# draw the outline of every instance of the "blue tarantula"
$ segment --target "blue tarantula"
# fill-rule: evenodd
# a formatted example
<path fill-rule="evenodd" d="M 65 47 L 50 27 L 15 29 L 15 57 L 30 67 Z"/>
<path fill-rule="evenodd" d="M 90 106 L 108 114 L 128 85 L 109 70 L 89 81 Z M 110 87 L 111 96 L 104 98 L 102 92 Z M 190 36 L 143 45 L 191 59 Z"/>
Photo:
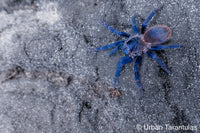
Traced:
<path fill-rule="evenodd" d="M 159 25 L 151 27 L 147 30 L 145 31 L 146 28 L 148 23 L 156 13 L 157 13 L 163 8 L 163 4 L 157 8 L 157 9 L 153 10 L 143 23 L 142 25 L 141 34 L 139 34 L 136 26 L 135 19 L 136 18 L 132 17 L 132 27 L 134 34 L 133 36 L 124 32 L 118 31 L 116 30 L 105 22 L 101 21 L 102 24 L 106 27 L 112 32 L 117 35 L 119 35 L 128 38 L 125 40 L 121 40 L 111 44 L 96 48 L 92 49 L 92 51 L 96 51 L 106 50 L 111 48 L 115 48 L 110 52 L 109 56 L 110 55 L 114 54 L 117 50 L 122 49 L 125 56 L 120 58 L 117 63 L 116 68 L 116 72 L 115 74 L 113 87 L 111 91 L 111 95 L 115 96 L 119 96 L 121 95 L 121 91 L 117 89 L 116 88 L 116 84 L 119 76 L 122 69 L 125 64 L 129 63 L 135 59 L 136 59 L 134 67 L 135 78 L 139 93 L 141 97 L 143 95 L 143 91 L 139 78 L 139 73 L 138 68 L 140 63 L 142 59 L 142 55 L 145 54 L 152 58 L 169 74 L 170 74 L 170 72 L 162 62 L 156 55 L 152 50 L 159 50 L 166 49 L 183 47 L 184 45 L 177 44 L 175 45 L 158 45 L 165 43 L 171 36 L 171 32 L 170 28 L 164 25 Z"/>

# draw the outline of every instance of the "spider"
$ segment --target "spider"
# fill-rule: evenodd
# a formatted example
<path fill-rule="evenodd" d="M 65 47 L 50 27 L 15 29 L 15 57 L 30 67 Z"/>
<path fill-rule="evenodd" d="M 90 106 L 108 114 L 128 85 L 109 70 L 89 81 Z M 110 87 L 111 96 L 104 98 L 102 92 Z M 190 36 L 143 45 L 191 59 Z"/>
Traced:
<path fill-rule="evenodd" d="M 113 48 L 109 54 L 109 56 L 114 54 L 117 50 L 122 49 L 125 56 L 120 58 L 117 63 L 116 67 L 116 71 L 114 79 L 113 87 L 111 90 L 111 95 L 115 96 L 119 96 L 121 95 L 121 91 L 120 90 L 116 88 L 116 84 L 118 81 L 118 79 L 122 70 L 123 66 L 131 62 L 135 59 L 134 70 L 135 78 L 140 97 L 141 96 L 143 95 L 143 91 L 139 78 L 139 65 L 142 59 L 142 55 L 145 54 L 156 61 L 168 74 L 172 74 L 171 73 L 162 62 L 156 55 L 152 50 L 160 50 L 174 48 L 184 47 L 184 45 L 177 44 L 173 45 L 159 45 L 168 41 L 171 36 L 171 31 L 169 27 L 164 25 L 159 25 L 151 27 L 150 28 L 146 30 L 147 25 L 148 23 L 152 18 L 155 14 L 162 10 L 163 6 L 164 5 L 160 5 L 160 6 L 151 12 L 150 14 L 143 23 L 142 26 L 141 33 L 140 35 L 136 26 L 135 19 L 136 18 L 132 17 L 132 27 L 134 34 L 133 36 L 127 33 L 115 30 L 113 27 L 109 26 L 106 22 L 102 21 L 100 22 L 112 32 L 117 35 L 122 36 L 128 38 L 125 40 L 121 40 L 111 44 L 100 47 L 94 48 L 91 50 L 96 52 Z"/>

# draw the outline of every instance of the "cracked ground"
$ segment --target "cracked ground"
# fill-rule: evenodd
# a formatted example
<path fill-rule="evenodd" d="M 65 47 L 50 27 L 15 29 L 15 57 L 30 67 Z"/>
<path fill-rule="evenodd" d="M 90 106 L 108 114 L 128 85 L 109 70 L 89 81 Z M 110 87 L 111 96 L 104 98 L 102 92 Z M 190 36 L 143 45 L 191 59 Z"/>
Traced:
<path fill-rule="evenodd" d="M 198 133 L 200 130 L 200 55 L 199 47 L 200 37 L 199 27 L 200 15 L 200 0 L 147 0 L 79 0 L 75 1 L 65 0 L 44 0 L 1 0 L 0 3 L 0 133 L 95 133 L 137 133 L 141 132 L 184 133 Z M 172 75 L 167 75 L 158 64 L 151 59 L 145 56 L 140 67 L 140 76 L 142 85 L 145 92 L 143 97 L 139 98 L 134 77 L 133 62 L 125 66 L 119 79 L 119 87 L 123 94 L 119 97 L 111 97 L 109 93 L 109 89 L 112 85 L 116 64 L 119 58 L 123 56 L 123 52 L 118 52 L 114 56 L 108 57 L 109 50 L 96 53 L 89 53 L 89 49 L 102 46 L 122 39 L 121 37 L 114 35 L 104 27 L 97 22 L 102 19 L 117 29 L 132 34 L 131 21 L 131 17 L 134 15 L 136 19 L 136 25 L 140 29 L 142 23 L 152 10 L 161 4 L 165 4 L 163 10 L 153 18 L 147 27 L 164 24 L 170 27 L 172 31 L 172 36 L 168 44 L 184 44 L 188 46 L 184 48 L 158 51 L 156 53 L 163 61 L 172 73 Z M 197 128 L 186 130 L 169 130 L 165 129 L 166 124 L 173 126 L 193 126 Z M 145 130 L 144 125 L 159 125 L 164 127 L 164 130 Z M 137 129 L 137 125 L 142 125 L 141 129 Z"/>

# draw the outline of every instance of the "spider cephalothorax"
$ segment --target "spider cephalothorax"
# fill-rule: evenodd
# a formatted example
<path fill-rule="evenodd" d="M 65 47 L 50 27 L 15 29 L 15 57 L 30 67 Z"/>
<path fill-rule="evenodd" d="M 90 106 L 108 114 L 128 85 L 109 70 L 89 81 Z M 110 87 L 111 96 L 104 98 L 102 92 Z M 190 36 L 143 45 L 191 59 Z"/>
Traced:
<path fill-rule="evenodd" d="M 129 56 L 129 57 L 133 58 L 137 56 L 141 56 L 143 54 L 141 53 L 146 53 L 151 46 L 151 44 L 147 42 L 144 41 L 143 36 L 144 35 L 136 35 L 131 37 L 130 37 L 126 40 L 125 41 L 122 48 L 124 50 L 124 54 Z"/>
<path fill-rule="evenodd" d="M 140 81 L 139 80 L 139 73 L 138 68 L 140 63 L 142 59 L 142 55 L 145 54 L 152 58 L 157 62 L 158 62 L 163 69 L 169 74 L 170 74 L 170 72 L 152 50 L 158 50 L 174 48 L 182 47 L 183 45 L 178 44 L 174 45 L 159 45 L 165 43 L 171 36 L 171 32 L 170 28 L 164 25 L 159 25 L 151 27 L 147 30 L 145 31 L 147 24 L 155 14 L 156 13 L 160 11 L 163 7 L 163 5 L 161 5 L 150 14 L 147 19 L 143 22 L 142 27 L 142 32 L 143 33 L 139 34 L 135 23 L 135 19 L 136 18 L 132 17 L 132 28 L 135 35 L 131 36 L 127 33 L 118 31 L 113 28 L 106 23 L 102 21 L 100 22 L 103 24 L 112 32 L 117 35 L 123 36 L 127 38 L 128 39 L 118 41 L 114 43 L 97 48 L 94 48 L 93 51 L 98 51 L 105 50 L 111 48 L 115 48 L 110 52 L 109 56 L 110 55 L 114 54 L 117 50 L 122 49 L 125 55 L 125 56 L 119 59 L 117 64 L 115 77 L 114 78 L 114 82 L 113 87 L 111 90 L 111 95 L 115 96 L 119 96 L 122 94 L 121 93 L 116 87 L 117 80 L 124 65 L 136 59 L 134 67 L 135 78 L 137 86 L 138 86 L 139 94 L 142 96 L 143 92 Z"/>

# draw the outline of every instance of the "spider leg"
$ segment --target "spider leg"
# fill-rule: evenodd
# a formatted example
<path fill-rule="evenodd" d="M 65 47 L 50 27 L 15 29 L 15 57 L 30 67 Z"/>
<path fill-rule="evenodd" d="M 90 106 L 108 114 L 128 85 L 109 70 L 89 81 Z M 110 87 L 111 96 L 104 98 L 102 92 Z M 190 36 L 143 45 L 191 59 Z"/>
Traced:
<path fill-rule="evenodd" d="M 185 47 L 185 45 L 176 44 L 174 45 L 161 45 L 151 46 L 151 50 L 160 50 L 167 49 L 176 48 Z"/>
<path fill-rule="evenodd" d="M 153 16 L 161 10 L 162 10 L 163 6 L 164 5 L 160 5 L 157 9 L 153 10 L 143 23 L 142 26 L 142 35 L 144 33 L 148 22 L 151 20 Z"/>
<path fill-rule="evenodd" d="M 109 49 L 123 44 L 124 40 L 121 40 L 114 43 L 110 44 L 104 46 L 91 49 L 92 52 L 96 52 Z"/>
<path fill-rule="evenodd" d="M 141 96 L 143 95 L 143 91 L 141 87 L 141 84 L 139 78 L 139 70 L 138 70 L 140 62 L 141 62 L 142 58 L 141 56 L 138 56 L 136 59 L 134 67 L 135 78 L 138 89 L 140 97 Z"/>
<path fill-rule="evenodd" d="M 132 28 L 134 33 L 137 34 L 138 34 L 138 30 L 137 29 L 135 19 L 133 15 L 132 20 Z"/>
<path fill-rule="evenodd" d="M 147 55 L 155 60 L 168 74 L 172 74 L 171 73 L 162 62 L 156 55 L 156 54 L 149 50 L 149 51 L 146 52 Z"/>
<path fill-rule="evenodd" d="M 124 65 L 132 61 L 133 59 L 132 58 L 128 56 L 123 56 L 125 57 L 121 57 L 118 61 L 116 67 L 116 71 L 114 79 L 114 83 L 113 87 L 116 88 L 116 86 L 117 80 L 120 75 L 121 72 Z"/>
<path fill-rule="evenodd" d="M 118 51 L 122 45 L 121 43 L 120 45 L 119 45 L 112 50 L 110 51 L 109 56 L 114 55 L 112 54 L 116 53 L 117 49 Z"/>
<path fill-rule="evenodd" d="M 124 36 L 124 37 L 128 37 L 131 36 L 127 33 L 115 30 L 114 28 L 110 26 L 105 22 L 101 20 L 100 21 L 101 23 L 112 32 L 117 35 Z"/>

